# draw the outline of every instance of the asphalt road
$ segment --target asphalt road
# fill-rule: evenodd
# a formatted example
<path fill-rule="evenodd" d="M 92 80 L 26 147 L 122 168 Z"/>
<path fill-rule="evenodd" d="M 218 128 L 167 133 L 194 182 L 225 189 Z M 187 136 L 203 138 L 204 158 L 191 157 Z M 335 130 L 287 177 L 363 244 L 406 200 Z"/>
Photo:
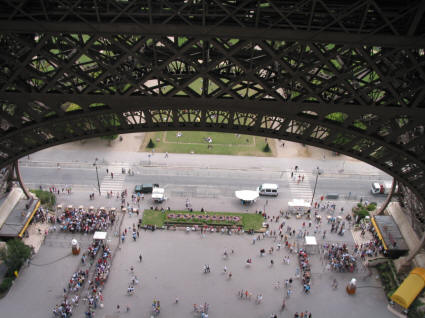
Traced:
<path fill-rule="evenodd" d="M 198 195 L 216 193 L 225 197 L 233 197 L 235 190 L 246 189 L 254 189 L 263 183 L 275 183 L 279 185 L 279 198 L 284 199 L 298 197 L 307 199 L 314 188 L 315 178 L 311 171 L 304 171 L 300 173 L 305 176 L 304 182 L 299 185 L 305 189 L 298 193 L 299 186 L 290 181 L 289 172 L 284 172 L 268 170 L 251 170 L 184 168 L 161 167 L 135 167 L 131 169 L 136 173 L 132 176 L 126 175 L 123 181 L 123 188 L 133 189 L 136 184 L 147 183 L 157 183 L 166 188 L 169 195 L 178 196 L 188 196 L 191 192 Z M 41 184 L 43 188 L 53 185 L 67 185 L 72 187 L 74 191 L 96 191 L 97 187 L 96 172 L 94 168 L 60 168 L 48 166 L 44 167 L 29 167 L 21 166 L 20 170 L 24 181 L 30 188 L 38 188 Z M 357 199 L 361 197 L 370 201 L 375 201 L 379 202 L 383 200 L 384 196 L 371 196 L 370 191 L 371 182 L 378 180 L 390 180 L 382 174 L 370 174 L 328 173 L 324 172 L 318 179 L 316 193 L 340 193 L 340 199 Z M 99 179 L 101 184 L 110 177 L 106 175 L 106 168 L 99 168 Z"/>

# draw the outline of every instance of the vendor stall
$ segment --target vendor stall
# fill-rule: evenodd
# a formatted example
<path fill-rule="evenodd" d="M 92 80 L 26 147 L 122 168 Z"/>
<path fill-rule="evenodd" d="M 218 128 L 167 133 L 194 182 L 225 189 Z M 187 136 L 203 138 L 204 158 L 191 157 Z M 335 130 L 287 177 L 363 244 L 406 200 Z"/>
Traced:
<path fill-rule="evenodd" d="M 309 211 L 309 210 L 311 206 L 309 202 L 305 200 L 301 199 L 293 199 L 293 200 L 288 202 L 288 210 L 293 214 L 301 214 L 301 215 Z"/>
<path fill-rule="evenodd" d="M 315 254 L 319 252 L 316 237 L 314 236 L 307 236 L 306 235 L 304 244 L 305 250 L 306 252 L 310 254 Z"/>
<path fill-rule="evenodd" d="M 106 240 L 107 236 L 107 232 L 96 231 L 93 236 L 93 240 L 99 240 L 103 241 Z"/>

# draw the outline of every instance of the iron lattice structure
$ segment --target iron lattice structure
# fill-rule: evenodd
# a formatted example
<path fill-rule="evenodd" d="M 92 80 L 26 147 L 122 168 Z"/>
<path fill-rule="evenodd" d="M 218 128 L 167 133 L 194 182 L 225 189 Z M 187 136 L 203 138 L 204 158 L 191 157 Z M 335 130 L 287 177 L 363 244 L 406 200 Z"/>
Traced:
<path fill-rule="evenodd" d="M 226 1 L 188 0 L 184 1 L 162 0 L 6 0 L 0 2 L 0 166 L 4 166 L 27 154 L 65 142 L 109 134 L 162 130 L 204 130 L 251 134 L 295 141 L 328 149 L 355 157 L 387 172 L 409 187 L 425 203 L 425 138 L 424 134 L 425 60 L 425 26 L 423 1 L 387 1 L 369 0 L 353 2 L 340 0 L 270 1 L 230 0 Z"/>

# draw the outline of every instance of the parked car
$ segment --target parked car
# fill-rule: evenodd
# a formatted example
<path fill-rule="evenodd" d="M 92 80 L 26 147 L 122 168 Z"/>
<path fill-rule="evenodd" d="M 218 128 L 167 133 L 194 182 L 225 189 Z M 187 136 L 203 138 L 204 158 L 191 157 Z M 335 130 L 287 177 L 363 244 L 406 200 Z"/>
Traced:
<path fill-rule="evenodd" d="M 135 188 L 135 193 L 152 193 L 154 187 L 159 187 L 159 184 L 143 184 L 139 185 L 136 185 Z"/>

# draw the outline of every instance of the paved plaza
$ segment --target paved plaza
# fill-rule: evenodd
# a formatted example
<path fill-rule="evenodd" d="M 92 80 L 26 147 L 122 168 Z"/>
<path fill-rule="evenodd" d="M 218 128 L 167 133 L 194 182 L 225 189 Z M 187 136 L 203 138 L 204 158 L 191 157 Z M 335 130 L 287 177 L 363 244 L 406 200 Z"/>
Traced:
<path fill-rule="evenodd" d="M 96 317 L 150 317 L 151 305 L 154 299 L 161 300 L 161 317 L 196 317 L 192 305 L 210 304 L 209 317 L 269 317 L 273 312 L 282 317 L 293 317 L 295 312 L 310 311 L 313 317 L 392 317 L 386 308 L 387 300 L 375 272 L 371 275 L 361 266 L 353 274 L 329 272 L 319 253 L 311 256 L 312 274 L 312 290 L 310 295 L 305 295 L 301 283 L 295 276 L 298 263 L 297 254 L 291 254 L 289 265 L 282 263 L 283 257 L 290 255 L 286 248 L 277 249 L 278 242 L 270 237 L 253 242 L 254 235 L 231 235 L 216 233 L 207 233 L 204 238 L 199 232 L 171 231 L 141 231 L 139 240 L 133 241 L 130 230 L 123 245 L 118 248 L 118 237 L 111 231 L 108 242 L 114 250 L 111 272 L 103 290 L 104 307 L 96 309 Z M 282 178 L 290 182 L 277 198 L 261 198 L 252 206 L 242 206 L 233 196 L 233 192 L 219 191 L 217 187 L 174 186 L 169 200 L 162 207 L 179 210 L 184 209 L 186 199 L 190 199 L 193 210 L 220 211 L 254 213 L 258 210 L 265 210 L 269 216 L 278 216 L 281 209 L 286 210 L 288 197 L 311 198 L 314 181 L 313 177 L 307 174 L 304 183 L 289 180 L 290 168 L 299 162 L 291 158 L 286 159 L 241 157 L 236 160 L 230 160 L 225 156 L 208 156 L 198 157 L 173 154 L 168 160 L 157 154 L 155 160 L 163 161 L 167 168 L 183 174 L 182 166 L 201 167 L 206 165 L 214 170 L 226 169 L 231 185 L 233 177 L 239 178 L 238 171 L 251 171 L 271 178 Z M 80 257 L 71 255 L 71 238 L 77 238 L 84 252 L 91 242 L 91 235 L 74 235 L 57 231 L 49 234 L 32 260 L 30 266 L 23 269 L 6 297 L 0 300 L 1 317 L 52 317 L 52 308 L 63 299 L 63 290 L 71 276 L 81 266 Z M 80 205 L 120 209 L 121 200 L 115 198 L 108 199 L 95 193 L 95 200 L 89 200 L 89 191 L 75 191 L 70 195 L 60 193 L 56 203 L 76 207 Z M 348 181 L 357 172 L 375 175 L 376 169 L 355 161 L 349 161 L 344 165 L 341 160 L 320 161 L 321 167 L 327 164 L 326 170 Z M 327 230 L 326 241 L 353 246 L 353 236 L 348 229 L 343 237 L 330 232 L 330 225 L 325 221 L 319 229 L 318 241 L 323 244 L 322 233 Z M 343 207 L 345 215 L 358 200 L 352 195 L 336 201 L 336 216 Z M 67 158 L 74 158 L 74 153 L 67 154 L 62 148 L 56 155 L 69 155 L 61 161 L 62 174 L 73 184 L 74 171 L 66 167 Z M 122 180 L 116 180 L 113 185 L 107 177 L 101 176 L 102 191 L 111 189 L 117 191 L 127 187 Z M 280 313 L 280 307 L 286 293 L 283 282 L 293 277 L 293 294 L 286 301 L 286 309 Z M 356 296 L 349 296 L 345 291 L 345 286 L 352 277 L 358 278 L 358 290 Z M 128 296 L 126 291 L 132 276 L 130 271 L 131 265 L 140 282 L 136 286 L 134 295 Z M 137 217 L 125 214 L 119 233 L 137 223 Z M 307 220 L 292 218 L 285 223 L 298 231 Z M 74 312 L 74 317 L 83 317 L 88 305 L 81 300 Z M 302 168 L 307 172 L 317 165 L 317 160 L 304 159 Z M 126 159 L 133 162 L 143 160 L 146 155 L 133 152 Z M 53 148 L 34 155 L 39 160 L 47 160 Z M 118 151 L 107 153 L 109 163 L 120 160 L 117 156 L 122 154 Z M 248 291 L 252 295 L 250 301 L 237 297 L 240 290 Z M 148 196 L 140 206 L 141 211 L 154 205 Z M 108 167 L 118 174 L 121 166 L 104 164 L 102 172 Z M 83 151 L 77 159 L 90 161 L 93 156 Z M 261 257 L 259 251 L 263 248 L 267 251 L 273 246 L 274 252 Z M 30 233 L 38 242 L 42 239 L 34 228 Z M 340 285 L 337 290 L 332 290 L 331 285 L 335 277 Z M 277 230 L 279 225 L 284 219 L 280 218 L 278 223 L 271 223 L 271 230 Z M 290 238 L 291 242 L 301 247 L 303 240 Z M 203 273 L 204 264 L 209 264 L 212 273 Z M 264 295 L 261 304 L 255 303 L 258 294 Z M 224 265 L 232 275 L 232 279 L 223 273 Z M 230 256 L 226 259 L 222 258 L 225 248 Z M 246 266 L 247 258 L 252 258 L 252 266 Z M 320 211 L 324 221 L 328 211 Z M 141 252 L 144 260 L 140 263 L 138 257 Z M 118 303 L 122 307 L 119 314 L 116 309 Z M 125 312 L 126 304 L 130 306 L 130 312 Z M 315 227 L 310 228 L 306 228 L 312 234 Z M 128 178 L 142 180 L 138 176 Z M 341 167 L 346 169 L 341 176 Z M 275 288 L 278 280 L 281 287 Z M 324 193 L 316 193 L 316 197 Z"/>
<path fill-rule="evenodd" d="M 254 235 L 230 235 L 218 233 L 208 233 L 203 237 L 200 232 L 170 231 L 152 231 L 142 231 L 139 239 L 135 243 L 128 234 L 125 243 L 117 249 L 113 260 L 111 273 L 104 287 L 104 308 L 96 309 L 96 317 L 149 317 L 153 298 L 161 301 L 161 317 L 194 317 L 193 305 L 207 302 L 210 306 L 209 317 L 269 317 L 273 313 L 277 313 L 282 317 L 292 317 L 296 311 L 310 311 L 313 317 L 368 317 L 391 317 L 386 308 L 387 302 L 379 282 L 361 266 L 355 274 L 328 272 L 319 254 L 311 256 L 312 276 L 312 291 L 310 295 L 305 295 L 300 281 L 295 278 L 298 257 L 292 253 L 289 266 L 282 262 L 284 256 L 290 255 L 288 249 L 277 250 L 277 242 L 272 238 L 262 239 L 253 244 Z M 24 269 L 7 296 L 0 301 L 0 307 L 5 317 L 50 317 L 53 306 L 60 302 L 66 282 L 79 265 L 80 257 L 70 256 L 70 239 L 76 236 L 84 250 L 90 242 L 91 235 L 74 235 L 57 232 L 49 235 L 29 267 Z M 284 279 L 294 278 L 293 294 L 286 302 L 287 306 L 283 313 L 278 312 L 286 291 L 283 284 Z M 343 288 L 352 277 L 358 278 L 358 290 L 356 296 L 349 296 Z M 329 233 L 325 240 L 353 244 L 351 233 L 347 231 L 343 237 Z M 132 276 L 130 271 L 131 265 L 140 282 L 136 286 L 134 295 L 128 296 L 126 291 Z M 130 227 L 137 222 L 137 216 L 127 214 L 123 221 L 122 229 Z M 278 200 L 269 199 L 268 207 L 271 215 L 279 215 Z M 251 301 L 238 298 L 239 290 L 248 290 L 252 295 Z M 87 306 L 81 301 L 73 316 L 82 317 Z M 298 230 L 304 220 L 296 220 L 293 218 L 285 222 Z M 207 210 L 211 208 L 219 209 L 216 201 L 204 202 Z M 274 252 L 261 257 L 259 251 L 263 248 L 267 251 L 273 246 Z M 334 277 L 339 281 L 339 287 L 336 291 L 330 287 Z M 203 264 L 209 264 L 212 273 L 203 274 Z M 111 235 L 110 245 L 117 246 L 118 238 Z M 260 305 L 255 302 L 257 293 L 264 296 Z M 232 276 L 230 280 L 223 270 L 225 265 Z M 326 222 L 320 228 L 329 232 L 330 227 Z M 271 229 L 277 229 L 282 219 L 278 223 L 271 223 Z M 252 266 L 246 266 L 247 258 L 252 258 Z M 230 255 L 224 260 L 223 253 L 225 248 Z M 131 307 L 130 312 L 123 312 L 127 304 Z M 140 264 L 138 256 L 142 252 L 143 260 Z M 119 314 L 116 309 L 118 303 L 122 307 Z M 301 246 L 302 240 L 291 240 Z M 276 288 L 276 281 L 281 282 L 281 288 Z M 269 264 L 272 258 L 275 265 Z M 180 301 L 175 303 L 176 296 Z M 67 199 L 72 201 L 72 196 Z"/>

